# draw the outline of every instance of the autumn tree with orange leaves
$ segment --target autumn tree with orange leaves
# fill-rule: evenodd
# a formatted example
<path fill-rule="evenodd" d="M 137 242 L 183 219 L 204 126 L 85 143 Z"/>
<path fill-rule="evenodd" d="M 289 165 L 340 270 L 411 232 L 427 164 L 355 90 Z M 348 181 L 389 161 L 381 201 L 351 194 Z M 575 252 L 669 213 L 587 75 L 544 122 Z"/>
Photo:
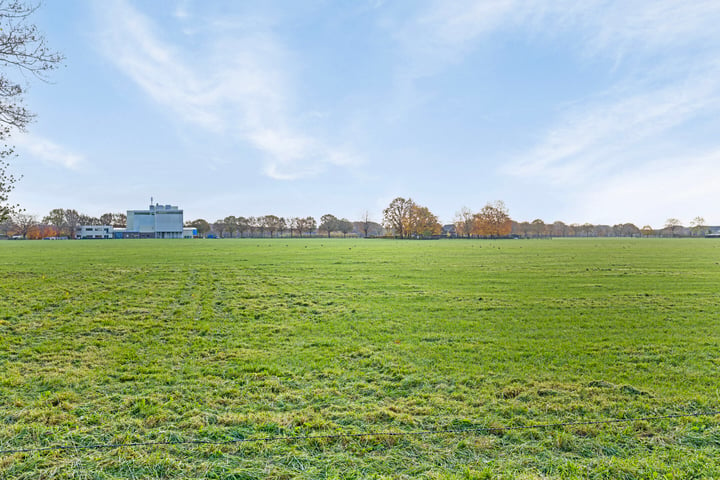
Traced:
<path fill-rule="evenodd" d="M 499 200 L 488 204 L 478 213 L 474 217 L 472 234 L 484 237 L 503 237 L 509 235 L 512 229 L 512 222 L 508 210 L 503 201 Z"/>
<path fill-rule="evenodd" d="M 442 229 L 437 216 L 432 213 L 427 207 L 417 205 L 413 203 L 410 209 L 406 231 L 412 236 L 427 237 L 440 234 Z"/>
<path fill-rule="evenodd" d="M 34 225 L 29 228 L 27 234 L 27 239 L 31 239 L 34 240 L 55 237 L 60 237 L 59 232 L 57 228 L 51 225 L 41 224 L 37 224 L 39 225 Z"/>
<path fill-rule="evenodd" d="M 388 207 L 383 210 L 384 222 L 384 226 L 389 229 L 394 231 L 395 235 L 398 235 L 401 239 L 408 235 L 406 228 L 411 209 L 414 203 L 411 199 L 406 199 L 401 197 L 397 197 L 391 201 Z"/>
<path fill-rule="evenodd" d="M 437 217 L 426 207 L 421 206 L 417 204 L 411 199 L 407 199 L 397 196 L 383 212 L 384 216 L 384 222 L 386 227 L 393 230 L 395 234 L 401 238 L 408 238 L 414 236 L 426 237 L 441 234 L 442 228 Z"/>

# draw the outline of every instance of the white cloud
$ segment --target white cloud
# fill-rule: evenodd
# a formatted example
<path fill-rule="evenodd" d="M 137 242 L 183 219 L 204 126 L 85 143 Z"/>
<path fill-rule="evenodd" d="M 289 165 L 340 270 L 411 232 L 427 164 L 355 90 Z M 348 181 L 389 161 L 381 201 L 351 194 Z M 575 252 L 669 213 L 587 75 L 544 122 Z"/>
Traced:
<path fill-rule="evenodd" d="M 666 54 L 670 50 L 683 49 L 689 47 L 698 48 L 703 51 L 705 47 L 717 48 L 720 32 L 717 28 L 717 23 L 720 16 L 720 3 L 710 0 L 687 2 L 681 2 L 674 0 L 658 0 L 651 2 L 636 0 L 626 1 L 580 3 L 573 18 L 584 29 L 588 32 L 584 47 L 595 54 L 611 54 L 621 57 L 633 55 L 661 52 Z"/>
<path fill-rule="evenodd" d="M 428 11 L 420 15 L 416 20 L 417 26 L 428 29 L 432 33 L 428 40 L 433 44 L 439 46 L 456 47 L 472 40 L 483 34 L 491 32 L 501 26 L 505 26 L 511 18 L 513 11 L 517 15 L 524 16 L 515 0 L 491 0 L 489 1 L 473 1 L 435 2 Z"/>
<path fill-rule="evenodd" d="M 662 141 L 663 134 L 673 129 L 681 127 L 690 120 L 705 113 L 717 111 L 720 107 L 720 70 L 713 68 L 700 75 L 684 79 L 656 89 L 636 87 L 633 94 L 610 94 L 599 100 L 582 103 L 565 112 L 559 122 L 548 130 L 539 143 L 502 170 L 507 174 L 544 179 L 560 184 L 571 184 L 584 181 L 625 163 L 651 160 L 642 151 L 645 145 L 651 146 Z"/>
<path fill-rule="evenodd" d="M 588 0 L 581 2 L 569 0 L 433 0 L 428 7 L 396 28 L 396 35 L 416 63 L 423 63 L 430 72 L 460 59 L 478 43 L 497 31 L 505 31 L 521 27 L 526 34 L 551 37 L 567 32 L 574 32 L 579 41 L 570 47 L 587 53 L 614 58 L 651 52 L 659 52 L 691 46 L 702 49 L 710 44 L 716 47 L 720 37 L 720 30 L 716 28 L 720 13 L 720 3 L 710 0 L 690 2 L 679 2 L 675 0 L 618 0 L 614 1 Z"/>
<path fill-rule="evenodd" d="M 474 0 L 435 0 L 421 13 L 393 27 L 408 60 L 400 66 L 399 77 L 408 79 L 437 74 L 452 65 L 463 62 L 469 54 L 497 33 L 522 35 L 529 39 L 563 43 L 563 47 L 576 54 L 578 63 L 588 59 L 599 60 L 613 66 L 614 85 L 602 93 L 575 100 L 572 105 L 561 108 L 537 136 L 534 146 L 514 155 L 512 161 L 501 169 L 503 173 L 521 177 L 540 185 L 562 186 L 569 196 L 574 191 L 577 199 L 573 209 L 580 219 L 601 221 L 621 211 L 636 219 L 649 218 L 657 212 L 667 212 L 667 216 L 681 216 L 683 211 L 708 216 L 708 199 L 717 197 L 717 180 L 720 176 L 720 141 L 705 140 L 712 153 L 700 154 L 690 139 L 698 121 L 704 128 L 720 127 L 716 119 L 720 113 L 720 31 L 720 3 L 715 1 L 679 2 L 675 0 L 570 1 Z"/>
<path fill-rule="evenodd" d="M 274 178 L 291 179 L 318 174 L 329 165 L 343 165 L 342 159 L 351 157 L 313 135 L 304 132 L 296 126 L 290 107 L 294 93 L 284 68 L 289 62 L 288 55 L 269 32 L 253 30 L 244 22 L 237 23 L 227 19 L 214 19 L 210 21 L 215 29 L 211 38 L 203 42 L 197 36 L 192 39 L 201 45 L 177 45 L 161 38 L 162 31 L 147 18 L 123 0 L 117 0 L 111 4 L 103 6 L 102 47 L 103 53 L 157 103 L 170 110 L 182 120 L 217 134 L 229 134 L 263 152 L 265 159 L 265 173 Z"/>
<path fill-rule="evenodd" d="M 65 147 L 47 139 L 39 137 L 35 135 L 24 133 L 12 137 L 11 143 L 15 144 L 18 148 L 48 164 L 58 165 L 69 170 L 78 170 L 84 161 L 84 156 L 69 150 Z"/>
<path fill-rule="evenodd" d="M 720 69 L 716 59 L 720 51 L 720 29 L 715 28 L 720 18 L 720 3 L 711 1 L 679 2 L 673 0 L 643 1 L 541 1 L 529 2 L 518 0 L 437 0 L 421 13 L 411 18 L 396 32 L 410 60 L 402 67 L 409 78 L 437 73 L 452 63 L 460 62 L 478 45 L 496 32 L 516 29 L 524 35 L 552 39 L 567 33 L 580 40 L 569 46 L 580 56 L 591 55 L 619 62 L 632 57 L 634 67 L 627 74 L 618 76 L 615 86 L 603 94 L 580 100 L 560 113 L 534 146 L 502 170 L 507 173 L 563 184 L 582 182 L 625 162 L 647 161 L 654 144 L 671 130 L 681 128 L 699 116 L 720 112 Z"/>
<path fill-rule="evenodd" d="M 449 66 L 459 63 L 480 44 L 496 32 L 522 28 L 528 34 L 552 35 L 566 23 L 573 23 L 567 19 L 577 14 L 575 2 L 560 0 L 534 1 L 512 0 L 432 0 L 425 9 L 403 21 L 396 23 L 389 23 L 394 35 L 404 52 L 404 59 L 399 68 L 399 77 L 415 78 L 432 75 L 442 71 Z M 582 2 L 584 10 L 592 9 L 593 1 Z"/>

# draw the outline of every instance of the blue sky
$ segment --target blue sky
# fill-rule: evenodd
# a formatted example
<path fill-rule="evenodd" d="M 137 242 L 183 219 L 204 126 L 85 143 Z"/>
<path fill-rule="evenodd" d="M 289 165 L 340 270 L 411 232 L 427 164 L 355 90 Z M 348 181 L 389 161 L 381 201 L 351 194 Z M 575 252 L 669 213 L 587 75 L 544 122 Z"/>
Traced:
<path fill-rule="evenodd" d="M 320 216 L 325 213 L 356 220 L 366 211 L 379 222 L 384 207 L 396 196 L 411 197 L 449 223 L 462 207 L 478 210 L 489 201 L 504 200 L 513 219 L 662 226 L 668 217 L 678 217 L 686 226 L 696 215 L 720 226 L 720 2 L 712 1 L 412 0 L 213 2 L 204 1 L 71 0 L 46 2 L 33 17 L 51 45 L 66 56 L 65 66 L 53 73 L 51 85 L 32 81 L 25 102 L 38 116 L 26 133 L 12 136 L 20 157 L 12 161 L 12 172 L 24 174 L 11 199 L 41 217 L 53 208 L 74 208 L 92 215 L 146 207 L 150 199 L 183 207 L 186 219 L 203 218 L 212 221 L 230 215 Z"/>

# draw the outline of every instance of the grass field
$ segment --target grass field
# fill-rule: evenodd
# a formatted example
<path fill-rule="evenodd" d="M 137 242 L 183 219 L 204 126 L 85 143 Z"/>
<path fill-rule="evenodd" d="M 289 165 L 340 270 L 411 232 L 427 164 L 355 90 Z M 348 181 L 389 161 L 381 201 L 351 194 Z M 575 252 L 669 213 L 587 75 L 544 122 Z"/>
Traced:
<path fill-rule="evenodd" d="M 705 239 L 588 239 L 523 241 L 290 240 L 1 242 L 0 253 L 0 450 L 66 445 L 160 441 L 210 440 L 456 428 L 501 427 L 642 417 L 720 410 L 720 241 Z M 720 416 L 710 416 L 470 433 L 253 442 L 224 445 L 174 445 L 0 454 L 0 478 L 277 478 L 720 478 Z"/>

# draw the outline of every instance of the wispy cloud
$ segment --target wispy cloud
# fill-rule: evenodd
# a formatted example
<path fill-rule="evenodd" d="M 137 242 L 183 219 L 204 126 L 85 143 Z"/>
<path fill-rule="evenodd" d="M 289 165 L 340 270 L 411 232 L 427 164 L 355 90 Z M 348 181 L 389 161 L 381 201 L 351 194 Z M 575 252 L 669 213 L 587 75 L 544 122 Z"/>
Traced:
<path fill-rule="evenodd" d="M 396 37 L 409 54 L 411 61 L 405 66 L 433 73 L 450 63 L 459 61 L 477 45 L 495 32 L 521 28 L 524 34 L 548 38 L 572 31 L 578 40 L 575 44 L 566 46 L 588 54 L 616 58 L 628 56 L 644 55 L 692 46 L 704 50 L 708 47 L 715 48 L 720 38 L 720 32 L 716 27 L 720 12 L 720 3 L 712 1 L 680 2 L 673 0 L 657 0 L 650 3 L 644 0 L 588 0 L 581 2 L 569 0 L 542 0 L 536 1 L 508 0 L 431 0 L 425 8 L 401 23 L 393 23 Z"/>
<path fill-rule="evenodd" d="M 586 32 L 586 38 L 581 48 L 598 55 L 612 55 L 622 57 L 662 53 L 666 55 L 669 51 L 676 51 L 691 47 L 697 52 L 701 53 L 707 49 L 717 49 L 720 38 L 717 23 L 720 16 L 720 2 L 703 0 L 691 2 L 680 2 L 673 0 L 657 0 L 649 3 L 642 0 L 608 2 L 579 2 L 572 9 L 571 21 Z"/>
<path fill-rule="evenodd" d="M 283 66 L 291 63 L 285 50 L 268 30 L 250 28 L 241 22 L 239 28 L 227 19 L 211 19 L 217 33 L 200 39 L 197 35 L 192 40 L 201 44 L 192 47 L 165 39 L 173 32 L 163 32 L 144 15 L 123 0 L 115 0 L 110 5 L 103 4 L 101 50 L 121 71 L 135 82 L 154 101 L 170 110 L 182 120 L 217 134 L 230 135 L 254 147 L 264 154 L 265 165 L 264 172 L 275 179 L 291 179 L 318 174 L 329 165 L 344 165 L 353 156 L 331 145 L 323 139 L 308 133 L 298 126 L 291 108 L 295 93 Z"/>
<path fill-rule="evenodd" d="M 694 118 L 720 109 L 720 69 L 712 68 L 705 72 L 656 89 L 636 87 L 633 94 L 615 92 L 606 94 L 602 98 L 578 104 L 564 112 L 554 126 L 550 128 L 536 146 L 518 156 L 516 160 L 503 168 L 504 172 L 514 175 L 544 179 L 560 184 L 573 184 L 595 178 L 600 173 L 606 174 L 622 165 L 652 160 L 649 156 L 657 155 L 654 146 L 663 142 L 663 135 L 670 130 L 679 128 Z"/>
<path fill-rule="evenodd" d="M 179 60 L 180 54 L 179 49 L 159 40 L 154 33 L 154 27 L 148 19 L 122 1 L 104 3 L 102 13 L 106 22 L 103 26 L 102 43 L 103 51 L 110 60 L 145 91 L 155 101 L 171 108 L 185 119 L 190 120 L 205 127 L 218 129 L 221 123 L 219 117 L 212 108 L 215 99 L 209 97 L 211 90 L 211 83 L 203 78 L 199 78 L 194 71 Z"/>
<path fill-rule="evenodd" d="M 651 144 L 670 130 L 681 127 L 699 116 L 720 110 L 720 67 L 716 59 L 720 53 L 720 30 L 714 27 L 720 19 L 720 5 L 716 2 L 678 2 L 671 0 L 659 0 L 651 4 L 641 1 L 547 1 L 495 0 L 491 1 L 461 0 L 448 2 L 437 0 L 421 13 L 413 17 L 397 32 L 406 45 L 410 61 L 410 74 L 431 74 L 444 68 L 451 62 L 459 62 L 479 44 L 498 31 L 507 32 L 522 26 L 522 34 L 549 39 L 569 33 L 580 40 L 567 48 L 574 49 L 579 57 L 590 55 L 613 61 L 633 61 L 626 73 L 617 75 L 615 85 L 606 92 L 578 100 L 558 114 L 534 147 L 519 155 L 517 160 L 504 169 L 508 173 L 562 182 L 576 182 L 612 165 L 612 159 L 620 163 L 631 150 L 634 155 L 643 144 Z"/>
<path fill-rule="evenodd" d="M 449 66 L 460 62 L 485 38 L 497 31 L 515 27 L 525 23 L 543 14 L 548 7 L 544 2 L 526 2 L 518 0 L 432 0 L 426 7 L 410 17 L 399 22 L 390 22 L 390 27 L 403 52 L 403 59 L 399 66 L 399 76 L 412 79 L 436 74 Z"/>
<path fill-rule="evenodd" d="M 26 152 L 35 157 L 48 164 L 57 165 L 69 170 L 79 170 L 85 160 L 83 155 L 73 152 L 65 147 L 50 140 L 28 133 L 24 133 L 12 137 L 11 142 L 19 149 Z"/>
<path fill-rule="evenodd" d="M 575 209 L 588 219 L 597 218 L 601 211 L 629 211 L 631 202 L 637 215 L 657 210 L 658 200 L 672 213 L 671 205 L 683 205 L 696 210 L 717 192 L 712 180 L 720 178 L 719 161 L 720 141 L 704 140 L 711 153 L 698 153 L 698 147 L 692 143 L 692 130 L 699 122 L 705 128 L 720 127 L 720 65 L 717 59 L 720 55 L 720 3 L 713 1 L 681 2 L 673 0 L 643 1 L 639 0 L 601 1 L 544 0 L 529 2 L 521 0 L 431 0 L 420 13 L 391 25 L 405 53 L 405 62 L 399 66 L 399 76 L 412 83 L 419 77 L 436 75 L 453 65 L 462 63 L 484 42 L 493 41 L 494 34 L 521 35 L 528 39 L 546 42 L 563 42 L 562 48 L 574 54 L 579 65 L 588 60 L 605 65 L 614 83 L 602 91 L 570 100 L 547 119 L 545 126 L 533 132 L 525 132 L 530 148 L 506 154 L 512 159 L 499 170 L 541 185 L 562 186 L 568 192 L 579 191 Z"/>

